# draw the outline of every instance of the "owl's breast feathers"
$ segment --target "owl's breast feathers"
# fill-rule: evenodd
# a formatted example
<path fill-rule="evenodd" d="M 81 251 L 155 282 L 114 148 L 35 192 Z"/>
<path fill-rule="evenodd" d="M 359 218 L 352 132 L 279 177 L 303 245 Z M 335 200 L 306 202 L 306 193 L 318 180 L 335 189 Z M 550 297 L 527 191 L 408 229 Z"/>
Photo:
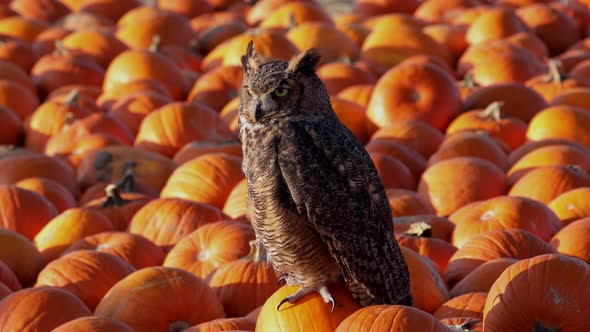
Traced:
<path fill-rule="evenodd" d="M 277 190 L 283 191 L 281 206 L 302 217 L 301 221 L 317 234 L 340 269 L 353 295 L 362 305 L 381 304 L 413 304 L 409 287 L 409 272 L 393 234 L 390 208 L 384 189 L 373 163 L 364 148 L 344 126 L 335 119 L 327 117 L 285 121 L 271 128 L 262 128 L 258 134 L 244 127 L 241 136 L 244 146 L 244 167 L 249 183 L 256 183 L 259 176 L 277 175 Z"/>

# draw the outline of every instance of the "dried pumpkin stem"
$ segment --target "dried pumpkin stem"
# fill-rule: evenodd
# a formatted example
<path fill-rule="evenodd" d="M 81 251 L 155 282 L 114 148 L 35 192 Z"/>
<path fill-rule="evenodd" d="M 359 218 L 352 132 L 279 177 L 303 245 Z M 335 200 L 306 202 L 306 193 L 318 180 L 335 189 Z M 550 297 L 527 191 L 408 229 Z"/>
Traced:
<path fill-rule="evenodd" d="M 560 61 L 552 59 L 548 61 L 548 67 L 547 82 L 560 83 L 565 79 L 564 75 L 562 73 L 562 65 Z"/>
<path fill-rule="evenodd" d="M 502 118 L 501 107 L 503 106 L 504 102 L 500 101 L 495 101 L 488 105 L 480 114 L 481 118 L 486 119 L 491 119 L 496 122 L 499 122 Z"/>
<path fill-rule="evenodd" d="M 432 237 L 432 227 L 428 223 L 422 222 L 417 222 L 411 224 L 408 230 L 407 230 L 402 234 L 413 236 L 421 237 L 425 237 L 429 238 Z"/>
<path fill-rule="evenodd" d="M 125 199 L 121 197 L 119 187 L 115 184 L 109 184 L 105 189 L 106 196 L 105 200 L 101 204 L 101 208 L 114 207 L 119 207 L 127 204 L 131 201 Z"/>

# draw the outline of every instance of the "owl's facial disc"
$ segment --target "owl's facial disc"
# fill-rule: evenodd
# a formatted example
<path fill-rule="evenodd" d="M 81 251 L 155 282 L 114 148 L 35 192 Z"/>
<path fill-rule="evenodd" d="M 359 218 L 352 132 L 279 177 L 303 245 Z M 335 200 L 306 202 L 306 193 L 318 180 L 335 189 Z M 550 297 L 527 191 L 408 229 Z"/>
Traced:
<path fill-rule="evenodd" d="M 277 102 L 273 99 L 272 92 L 271 93 L 267 93 L 255 96 L 252 99 L 252 105 L 249 109 L 251 119 L 256 122 L 260 122 L 264 118 L 276 111 L 278 107 Z"/>

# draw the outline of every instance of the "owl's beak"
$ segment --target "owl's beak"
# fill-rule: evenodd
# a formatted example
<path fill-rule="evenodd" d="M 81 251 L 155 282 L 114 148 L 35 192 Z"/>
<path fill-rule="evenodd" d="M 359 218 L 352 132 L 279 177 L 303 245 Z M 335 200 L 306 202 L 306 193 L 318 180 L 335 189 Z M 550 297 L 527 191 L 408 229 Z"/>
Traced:
<path fill-rule="evenodd" d="M 250 118 L 257 122 L 262 118 L 263 114 L 262 103 L 262 99 L 261 101 L 260 99 L 256 101 L 255 107 L 251 108 L 250 109 Z"/>

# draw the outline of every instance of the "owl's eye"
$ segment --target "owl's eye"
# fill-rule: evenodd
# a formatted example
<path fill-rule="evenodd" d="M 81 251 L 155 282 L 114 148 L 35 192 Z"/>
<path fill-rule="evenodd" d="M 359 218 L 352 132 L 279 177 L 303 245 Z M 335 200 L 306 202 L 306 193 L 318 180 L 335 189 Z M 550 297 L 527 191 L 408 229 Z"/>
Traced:
<path fill-rule="evenodd" d="M 289 92 L 288 88 L 280 87 L 276 89 L 273 92 L 274 95 L 281 98 L 287 96 Z"/>

